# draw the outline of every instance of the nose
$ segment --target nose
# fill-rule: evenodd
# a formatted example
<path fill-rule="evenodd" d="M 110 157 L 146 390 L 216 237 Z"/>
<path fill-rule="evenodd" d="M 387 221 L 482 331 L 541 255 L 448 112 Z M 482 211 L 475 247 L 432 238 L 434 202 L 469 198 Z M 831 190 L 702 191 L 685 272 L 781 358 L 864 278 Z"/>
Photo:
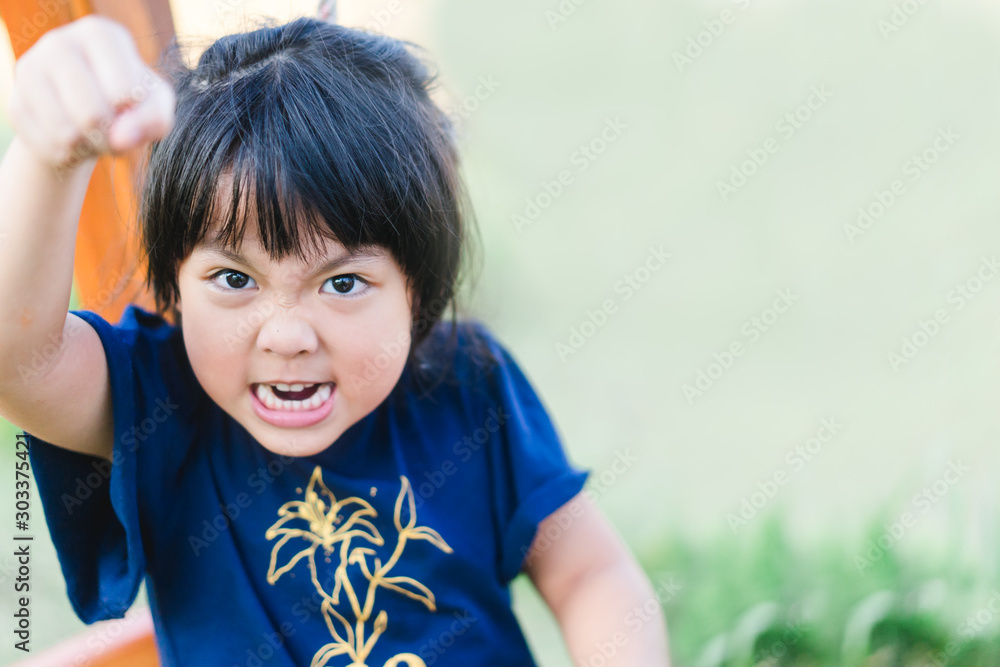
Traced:
<path fill-rule="evenodd" d="M 272 353 L 289 359 L 304 353 L 314 353 L 318 347 L 318 337 L 310 323 L 295 313 L 279 308 L 276 313 L 263 322 L 257 337 L 257 348 L 266 353 Z"/>

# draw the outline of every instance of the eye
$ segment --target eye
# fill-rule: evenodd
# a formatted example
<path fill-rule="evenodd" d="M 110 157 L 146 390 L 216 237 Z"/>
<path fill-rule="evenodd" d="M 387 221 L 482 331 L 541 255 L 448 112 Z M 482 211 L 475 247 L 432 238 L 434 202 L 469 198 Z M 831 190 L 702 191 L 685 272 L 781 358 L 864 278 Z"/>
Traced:
<path fill-rule="evenodd" d="M 213 275 L 210 280 L 212 284 L 223 289 L 223 291 L 237 291 L 241 290 L 249 284 L 254 284 L 253 279 L 245 274 L 234 270 L 224 269 Z M 218 280 L 223 277 L 222 283 Z"/>
<path fill-rule="evenodd" d="M 350 297 L 359 296 L 367 291 L 368 283 L 358 276 L 354 274 L 342 274 L 328 279 L 324 285 L 328 284 L 332 286 L 334 293 Z"/>

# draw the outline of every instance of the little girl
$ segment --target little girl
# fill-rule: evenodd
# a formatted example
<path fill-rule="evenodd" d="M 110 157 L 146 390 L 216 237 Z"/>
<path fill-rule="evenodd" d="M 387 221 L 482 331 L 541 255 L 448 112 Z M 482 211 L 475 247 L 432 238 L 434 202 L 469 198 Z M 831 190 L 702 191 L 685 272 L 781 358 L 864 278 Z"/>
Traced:
<path fill-rule="evenodd" d="M 427 96 L 432 80 L 422 62 L 396 40 L 309 19 L 222 38 L 206 51 L 193 71 L 179 66 L 170 86 L 144 66 L 127 31 L 106 19 L 86 18 L 49 33 L 18 62 L 10 112 L 17 134 L 0 167 L 0 414 L 26 431 L 40 499 L 75 611 L 85 623 L 124 616 L 145 577 L 163 665 L 514 666 L 535 664 L 510 606 L 509 583 L 525 571 L 555 615 L 575 664 L 649 666 L 668 663 L 662 615 L 636 629 L 633 614 L 656 597 L 631 555 L 583 488 L 587 473 L 569 464 L 546 410 L 510 354 L 480 322 L 455 320 L 453 302 L 467 236 L 463 193 L 449 121 Z M 131 306 L 115 326 L 90 311 L 68 312 L 77 217 L 96 156 L 150 145 L 139 216 L 156 314 Z M 52 339 L 59 343 L 39 368 L 38 349 Z M 452 306 L 450 327 L 441 317 Z"/>

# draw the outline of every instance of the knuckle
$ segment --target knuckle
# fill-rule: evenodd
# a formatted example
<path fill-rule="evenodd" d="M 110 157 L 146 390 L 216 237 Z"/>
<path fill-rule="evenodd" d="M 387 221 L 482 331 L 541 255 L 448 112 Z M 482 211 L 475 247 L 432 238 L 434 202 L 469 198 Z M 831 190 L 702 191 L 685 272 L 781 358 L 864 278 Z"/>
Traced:
<path fill-rule="evenodd" d="M 128 95 L 129 100 L 133 103 L 139 103 L 144 101 L 149 95 L 149 91 L 145 85 L 137 81 L 130 87 Z"/>
<path fill-rule="evenodd" d="M 36 41 L 29 51 L 25 53 L 25 58 L 31 53 L 36 54 L 47 49 L 52 45 L 53 41 L 57 41 L 59 36 L 64 34 L 65 27 L 59 27 L 50 30 L 42 34 Z"/>
<path fill-rule="evenodd" d="M 95 129 L 100 126 L 105 116 L 102 109 L 95 106 L 82 108 L 78 113 L 77 118 L 78 123 L 85 129 Z"/>
<path fill-rule="evenodd" d="M 80 132 L 74 127 L 65 124 L 61 124 L 52 130 L 50 134 L 53 143 L 57 148 L 68 150 L 80 140 Z"/>
<path fill-rule="evenodd" d="M 96 24 L 98 26 L 101 20 L 100 17 L 94 14 L 88 14 L 79 18 L 70 24 L 77 30 L 93 30 Z"/>
<path fill-rule="evenodd" d="M 67 48 L 76 43 L 78 30 L 77 21 L 71 23 L 59 26 L 44 33 L 37 41 L 34 48 L 40 53 L 58 52 Z"/>
<path fill-rule="evenodd" d="M 115 23 L 97 14 L 88 14 L 78 19 L 71 24 L 78 31 L 90 35 L 94 35 L 108 30 L 108 26 Z"/>
<path fill-rule="evenodd" d="M 74 35 L 78 37 L 79 42 L 85 49 L 106 40 L 120 40 L 124 37 L 131 38 L 130 34 L 126 28 L 118 22 L 96 14 L 89 14 L 68 25 L 74 27 Z"/>
<path fill-rule="evenodd" d="M 132 34 L 124 25 L 116 22 L 109 22 L 113 33 L 121 40 L 125 42 L 130 47 L 133 52 L 138 53 Z"/>

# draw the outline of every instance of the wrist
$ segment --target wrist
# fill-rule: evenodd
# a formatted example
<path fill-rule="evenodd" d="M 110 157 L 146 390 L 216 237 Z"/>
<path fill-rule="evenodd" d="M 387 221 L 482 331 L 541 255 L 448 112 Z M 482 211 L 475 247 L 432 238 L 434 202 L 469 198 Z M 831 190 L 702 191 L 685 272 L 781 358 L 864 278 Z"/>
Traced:
<path fill-rule="evenodd" d="M 99 156 L 80 152 L 72 152 L 63 160 L 52 160 L 42 155 L 19 134 L 15 135 L 8 149 L 9 156 L 22 164 L 23 168 L 33 173 L 38 177 L 54 183 L 70 185 L 82 180 L 88 181 Z"/>

